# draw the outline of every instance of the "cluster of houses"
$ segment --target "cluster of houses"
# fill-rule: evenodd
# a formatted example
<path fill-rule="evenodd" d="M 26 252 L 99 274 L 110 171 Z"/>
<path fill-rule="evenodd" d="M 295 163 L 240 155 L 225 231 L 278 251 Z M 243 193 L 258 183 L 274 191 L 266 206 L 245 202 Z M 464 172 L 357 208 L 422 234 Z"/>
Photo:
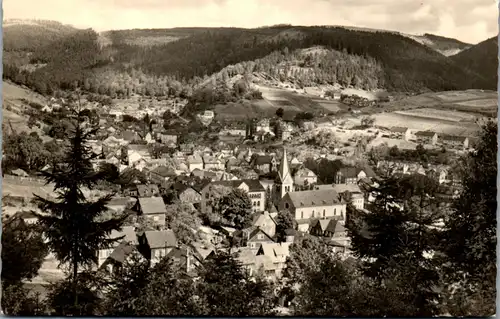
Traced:
<path fill-rule="evenodd" d="M 115 237 L 124 236 L 123 240 L 111 248 L 100 252 L 98 266 L 106 271 L 112 271 L 126 260 L 127 256 L 134 253 L 154 263 L 166 256 L 175 259 L 189 271 L 194 272 L 198 264 L 209 258 L 216 246 L 215 242 L 226 240 L 238 242 L 237 248 L 232 248 L 232 252 L 236 253 L 242 265 L 252 273 L 263 271 L 268 279 L 274 280 L 280 277 L 289 253 L 289 247 L 297 235 L 307 233 L 320 237 L 335 251 L 348 255 L 350 243 L 344 226 L 347 212 L 347 204 L 350 200 L 358 209 L 363 209 L 366 196 L 358 185 L 361 180 L 369 180 L 371 176 L 361 169 L 348 167 L 340 169 L 335 176 L 335 184 L 319 185 L 317 176 L 296 160 L 289 161 L 285 149 L 279 161 L 275 156 L 254 154 L 250 151 L 245 152 L 243 161 L 260 172 L 265 172 L 266 178 L 230 178 L 223 174 L 206 175 L 203 179 L 195 175 L 201 172 L 212 172 L 198 167 L 189 174 L 172 175 L 156 184 L 150 179 L 149 183 L 135 185 L 126 189 L 121 198 L 115 198 L 108 205 L 109 209 L 118 213 L 127 212 L 134 216 L 144 216 L 150 223 L 151 229 L 145 230 L 127 226 Z M 240 230 L 229 227 L 214 229 L 204 227 L 192 230 L 212 237 L 210 241 L 188 245 L 180 245 L 166 221 L 169 213 L 161 196 L 162 191 L 175 189 L 182 204 L 192 204 L 194 209 L 205 212 L 211 209 L 211 200 L 220 187 L 245 190 L 252 204 L 252 222 L 250 227 Z M 288 210 L 297 222 L 297 228 L 287 230 L 285 242 L 278 242 L 276 231 L 276 217 L 279 211 Z"/>
<path fill-rule="evenodd" d="M 390 133 L 389 137 L 397 139 L 402 139 L 406 141 L 412 141 L 424 145 L 442 146 L 449 149 L 466 150 L 472 147 L 475 139 L 467 136 L 451 135 L 447 134 L 443 134 L 431 131 L 417 131 L 410 129 L 406 127 L 393 127 L 389 129 Z"/>

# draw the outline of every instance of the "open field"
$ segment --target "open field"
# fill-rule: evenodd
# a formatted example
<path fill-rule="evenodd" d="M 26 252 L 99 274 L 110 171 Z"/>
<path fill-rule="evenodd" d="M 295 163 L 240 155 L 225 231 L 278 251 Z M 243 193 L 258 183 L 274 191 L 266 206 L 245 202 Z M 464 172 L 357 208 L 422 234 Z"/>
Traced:
<path fill-rule="evenodd" d="M 435 118 L 429 118 L 418 116 L 394 113 L 380 113 L 372 116 L 375 120 L 374 125 L 378 126 L 389 127 L 399 126 L 400 127 L 407 127 L 414 130 L 431 130 L 439 133 L 468 136 L 476 134 L 480 129 L 477 124 L 470 122 L 460 122 Z"/>
<path fill-rule="evenodd" d="M 307 112 L 318 115 L 338 112 L 347 110 L 349 108 L 338 101 L 322 99 L 316 96 L 296 93 L 292 91 L 284 89 L 274 88 L 263 86 L 258 86 L 258 89 L 262 92 L 263 100 L 246 101 L 242 103 L 229 103 L 226 105 L 217 105 L 214 110 L 218 118 L 232 119 L 259 118 L 273 116 L 278 108 L 283 108 L 286 114 L 294 115 L 300 112 Z"/>
<path fill-rule="evenodd" d="M 466 121 L 473 122 L 477 117 L 469 113 L 462 112 L 456 111 L 448 111 L 440 109 L 424 108 L 419 109 L 415 109 L 406 111 L 397 111 L 393 113 L 404 115 L 423 118 L 427 118 L 446 121 L 457 121 L 455 122 Z"/>

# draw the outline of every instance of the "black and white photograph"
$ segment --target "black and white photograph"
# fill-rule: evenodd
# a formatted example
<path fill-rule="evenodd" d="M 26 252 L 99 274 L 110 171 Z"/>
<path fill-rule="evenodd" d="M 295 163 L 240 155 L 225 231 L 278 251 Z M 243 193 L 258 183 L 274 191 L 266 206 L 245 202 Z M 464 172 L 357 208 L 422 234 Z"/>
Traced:
<path fill-rule="evenodd" d="M 419 0 L 3 0 L 2 136 L 1 314 L 9 316 L 200 317 L 496 317 L 496 302 L 498 99 L 498 0 Z"/>

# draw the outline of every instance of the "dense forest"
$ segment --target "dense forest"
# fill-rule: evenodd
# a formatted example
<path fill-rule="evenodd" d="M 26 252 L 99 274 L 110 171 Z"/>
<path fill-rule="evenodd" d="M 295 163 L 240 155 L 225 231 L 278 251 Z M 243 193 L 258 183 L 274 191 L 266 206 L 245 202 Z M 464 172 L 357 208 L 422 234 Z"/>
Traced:
<path fill-rule="evenodd" d="M 451 58 L 456 64 L 461 65 L 486 78 L 491 85 L 492 89 L 496 90 L 498 75 L 497 71 L 498 69 L 498 59 L 497 55 L 498 51 L 498 41 L 497 37 L 493 37 L 478 44 L 451 57 Z"/>
<path fill-rule="evenodd" d="M 4 77 L 33 88 L 43 94 L 49 94 L 55 89 L 70 89 L 77 85 L 83 87 L 92 92 L 118 97 L 136 93 L 153 96 L 184 93 L 188 94 L 195 84 L 230 65 L 237 65 L 245 61 L 245 71 L 278 72 L 277 67 L 270 64 L 284 60 L 280 56 L 284 50 L 297 54 L 297 50 L 320 46 L 333 51 L 308 61 L 302 61 L 303 66 L 309 66 L 313 71 L 284 69 L 282 73 L 299 77 L 304 84 L 340 82 L 344 85 L 353 85 L 365 88 L 381 87 L 395 91 L 421 92 L 427 90 L 435 91 L 476 88 L 492 89 L 497 86 L 477 72 L 471 72 L 449 58 L 409 38 L 394 33 L 354 31 L 338 27 L 301 27 L 280 26 L 267 28 L 249 29 L 223 28 L 215 29 L 173 29 L 164 36 L 170 39 L 163 44 L 147 45 L 134 44 L 130 38 L 136 30 L 107 33 L 108 45 L 104 45 L 101 37 L 92 30 L 81 30 L 64 35 L 41 46 L 37 44 L 31 47 L 30 63 L 37 66 L 34 70 L 23 68 L 10 61 L 4 61 Z M 6 33 L 7 41 L 17 38 Z"/>

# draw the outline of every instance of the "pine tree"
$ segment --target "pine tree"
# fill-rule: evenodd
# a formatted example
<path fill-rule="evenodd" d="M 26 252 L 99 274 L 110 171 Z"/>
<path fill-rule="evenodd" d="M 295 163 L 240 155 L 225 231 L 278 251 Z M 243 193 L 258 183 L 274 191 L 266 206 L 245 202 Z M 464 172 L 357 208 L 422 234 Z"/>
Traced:
<path fill-rule="evenodd" d="M 437 313 L 434 301 L 440 298 L 435 289 L 440 284 L 437 260 L 429 256 L 436 252 L 438 248 L 437 241 L 438 231 L 433 227 L 445 211 L 439 204 L 437 193 L 438 188 L 437 183 L 425 176 L 416 174 L 405 177 L 393 176 L 381 182 L 379 186 L 371 191 L 376 200 L 368 205 L 369 212 L 354 211 L 349 218 L 347 226 L 352 242 L 352 248 L 355 255 L 366 261 L 364 266 L 366 275 L 375 279 L 381 287 L 399 287 L 403 284 L 407 286 L 403 300 L 408 300 L 408 309 L 413 309 L 411 314 L 405 313 L 399 314 L 405 316 L 431 316 Z"/>
<path fill-rule="evenodd" d="M 125 218 L 113 218 L 102 222 L 98 221 L 102 214 L 107 211 L 106 205 L 112 195 L 103 196 L 96 201 L 87 200 L 83 192 L 84 188 L 91 189 L 105 176 L 99 172 L 94 172 L 91 161 L 98 156 L 86 144 L 92 135 L 97 131 L 83 120 L 81 104 L 73 110 L 70 119 L 74 128 L 68 133 L 69 146 L 63 162 L 55 166 L 51 172 L 41 172 L 47 183 L 54 183 L 54 190 L 57 195 L 55 199 L 36 196 L 36 200 L 41 210 L 50 214 L 36 214 L 48 240 L 49 247 L 61 264 L 68 264 L 72 267 L 70 277 L 73 287 L 75 309 L 78 309 L 78 275 L 80 270 L 92 267 L 95 262 L 98 250 L 109 246 L 120 238 L 107 238 L 113 230 L 119 230 Z"/>

